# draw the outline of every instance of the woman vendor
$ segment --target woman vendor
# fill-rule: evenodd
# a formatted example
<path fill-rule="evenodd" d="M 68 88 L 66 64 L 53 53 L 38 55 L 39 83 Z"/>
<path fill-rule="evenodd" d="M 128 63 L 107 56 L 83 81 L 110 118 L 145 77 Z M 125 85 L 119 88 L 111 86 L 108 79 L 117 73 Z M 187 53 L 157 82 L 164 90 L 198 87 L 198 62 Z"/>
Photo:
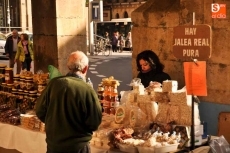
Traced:
<path fill-rule="evenodd" d="M 167 73 L 163 72 L 164 66 L 160 61 L 158 57 L 153 51 L 149 50 L 145 50 L 138 54 L 136 60 L 137 69 L 139 72 L 137 76 L 137 78 L 139 78 L 141 79 L 141 83 L 143 84 L 145 88 L 149 86 L 150 81 L 157 82 L 161 83 L 166 80 L 171 80 L 170 76 Z"/>

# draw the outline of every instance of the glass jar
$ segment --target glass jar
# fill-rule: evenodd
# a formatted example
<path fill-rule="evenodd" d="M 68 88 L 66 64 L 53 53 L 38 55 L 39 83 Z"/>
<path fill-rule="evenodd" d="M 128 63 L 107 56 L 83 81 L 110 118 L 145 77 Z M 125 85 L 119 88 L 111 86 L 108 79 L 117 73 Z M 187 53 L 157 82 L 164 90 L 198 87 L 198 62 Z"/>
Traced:
<path fill-rule="evenodd" d="M 0 65 L 0 83 L 4 83 L 5 81 L 5 69 L 7 65 L 1 64 Z"/>
<path fill-rule="evenodd" d="M 20 79 L 19 75 L 15 75 L 13 78 L 13 82 L 14 86 L 13 88 L 18 89 L 20 88 Z"/>
<path fill-rule="evenodd" d="M 35 92 L 29 92 L 28 99 L 29 97 L 30 103 L 30 109 L 34 109 L 35 107 L 37 96 L 36 90 Z"/>
<path fill-rule="evenodd" d="M 7 91 L 6 83 L 2 83 L 1 86 L 1 90 L 5 92 Z"/>
<path fill-rule="evenodd" d="M 46 85 L 45 83 L 39 83 L 38 86 L 38 93 L 40 93 L 45 89 Z"/>
<path fill-rule="evenodd" d="M 13 68 L 5 68 L 5 83 L 10 84 L 14 83 L 13 82 Z"/>
<path fill-rule="evenodd" d="M 13 86 L 13 84 L 7 84 L 7 92 L 11 93 Z"/>
<path fill-rule="evenodd" d="M 24 78 L 20 78 L 20 79 L 19 83 L 20 87 L 21 90 L 25 90 L 25 86 L 26 88 L 25 83 L 25 79 Z"/>
<path fill-rule="evenodd" d="M 33 81 L 33 77 L 27 77 L 26 76 L 25 81 L 26 90 L 30 91 L 34 90 L 34 86 L 35 86 Z"/>
<path fill-rule="evenodd" d="M 104 94 L 103 96 L 104 90 L 104 88 L 102 84 L 99 84 L 98 87 L 97 92 L 99 100 L 104 100 Z"/>

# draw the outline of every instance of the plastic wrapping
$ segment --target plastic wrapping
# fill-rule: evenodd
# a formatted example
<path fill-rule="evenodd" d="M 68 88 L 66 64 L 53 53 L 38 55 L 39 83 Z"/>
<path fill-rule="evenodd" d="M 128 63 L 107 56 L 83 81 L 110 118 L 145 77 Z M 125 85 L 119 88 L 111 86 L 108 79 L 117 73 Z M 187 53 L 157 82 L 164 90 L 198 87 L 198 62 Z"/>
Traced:
<path fill-rule="evenodd" d="M 167 122 L 168 112 L 168 111 L 170 107 L 171 106 L 167 104 L 169 103 L 159 103 L 158 106 L 159 106 L 158 109 L 158 113 L 156 117 L 155 121 L 159 123 L 165 123 L 166 120 Z"/>
<path fill-rule="evenodd" d="M 212 153 L 230 153 L 230 146 L 229 144 L 224 137 L 225 136 L 221 136 L 217 139 L 215 139 L 211 140 L 210 144 L 209 144 L 211 148 Z"/>
<path fill-rule="evenodd" d="M 145 113 L 143 113 L 143 112 L 139 107 L 133 106 L 132 106 L 130 111 L 129 114 L 130 112 L 129 117 L 129 125 L 132 127 L 145 127 L 147 124 L 147 117 Z"/>
<path fill-rule="evenodd" d="M 156 102 L 151 102 L 152 101 L 148 102 L 142 102 L 138 103 L 139 108 L 147 115 L 147 122 L 150 123 L 154 122 L 158 112 L 158 106 Z"/>
<path fill-rule="evenodd" d="M 179 122 L 180 116 L 180 107 L 177 105 L 170 105 L 168 112 L 168 115 L 166 123 L 175 122 L 177 125 L 180 121 Z"/>
<path fill-rule="evenodd" d="M 145 93 L 145 89 L 141 82 L 141 79 L 139 78 L 135 78 L 131 81 L 130 86 L 134 87 L 133 88 L 132 92 L 137 94 L 141 94 L 141 95 Z"/>
<path fill-rule="evenodd" d="M 129 118 L 130 108 L 126 107 L 124 103 L 123 105 L 119 106 L 116 110 L 115 117 L 115 122 L 119 124 L 129 124 Z"/>
<path fill-rule="evenodd" d="M 114 120 L 115 116 L 111 114 L 110 115 L 105 113 L 104 113 L 102 117 L 102 121 L 99 127 L 98 126 L 99 131 L 101 129 L 107 128 L 111 126 L 112 122 L 114 122 Z"/>

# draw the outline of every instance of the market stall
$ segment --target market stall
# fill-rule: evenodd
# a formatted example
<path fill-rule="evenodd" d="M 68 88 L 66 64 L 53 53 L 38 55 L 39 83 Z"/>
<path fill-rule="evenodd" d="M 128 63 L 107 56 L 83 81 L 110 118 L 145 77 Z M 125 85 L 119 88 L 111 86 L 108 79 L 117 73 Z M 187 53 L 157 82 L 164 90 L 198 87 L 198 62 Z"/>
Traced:
<path fill-rule="evenodd" d="M 120 102 L 118 99 L 118 91 L 119 81 L 112 77 L 102 79 L 102 83 L 98 87 L 98 96 L 104 111 L 101 125 L 98 130 L 94 132 L 93 137 L 90 143 L 92 149 L 92 153 L 98 153 L 109 152 L 113 153 L 120 152 L 140 153 L 151 152 L 161 153 L 168 152 L 173 152 L 186 147 L 190 147 L 191 129 L 191 103 L 192 105 L 191 96 L 186 94 L 186 88 L 178 90 L 178 83 L 174 80 L 166 80 L 162 84 L 155 82 L 150 82 L 149 86 L 145 89 L 140 82 L 140 79 L 136 78 L 131 81 L 132 90 L 122 92 L 122 96 Z M 8 149 L 14 149 L 24 153 L 46 153 L 45 130 L 45 124 L 40 121 L 36 116 L 34 112 L 34 108 L 37 98 L 45 87 L 49 76 L 45 74 L 33 74 L 27 71 L 15 76 L 9 75 L 8 70 L 1 84 L 0 99 L 0 134 L 1 138 L 6 138 L 0 140 L 0 147 Z M 194 136 L 196 140 L 196 145 L 202 145 L 203 125 L 200 124 L 199 115 L 198 104 L 195 104 L 194 116 L 195 130 Z M 13 150 L 8 150 L 12 152 Z"/>

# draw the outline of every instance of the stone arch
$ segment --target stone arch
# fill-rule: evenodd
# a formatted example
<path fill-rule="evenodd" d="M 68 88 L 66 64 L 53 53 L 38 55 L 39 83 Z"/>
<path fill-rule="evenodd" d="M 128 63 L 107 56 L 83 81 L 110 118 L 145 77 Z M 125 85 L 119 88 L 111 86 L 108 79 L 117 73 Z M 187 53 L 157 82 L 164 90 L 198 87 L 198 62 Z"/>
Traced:
<path fill-rule="evenodd" d="M 124 18 L 128 18 L 129 16 L 126 10 L 124 13 Z"/>
<path fill-rule="evenodd" d="M 116 13 L 116 18 L 119 19 L 120 18 L 119 13 Z"/>

